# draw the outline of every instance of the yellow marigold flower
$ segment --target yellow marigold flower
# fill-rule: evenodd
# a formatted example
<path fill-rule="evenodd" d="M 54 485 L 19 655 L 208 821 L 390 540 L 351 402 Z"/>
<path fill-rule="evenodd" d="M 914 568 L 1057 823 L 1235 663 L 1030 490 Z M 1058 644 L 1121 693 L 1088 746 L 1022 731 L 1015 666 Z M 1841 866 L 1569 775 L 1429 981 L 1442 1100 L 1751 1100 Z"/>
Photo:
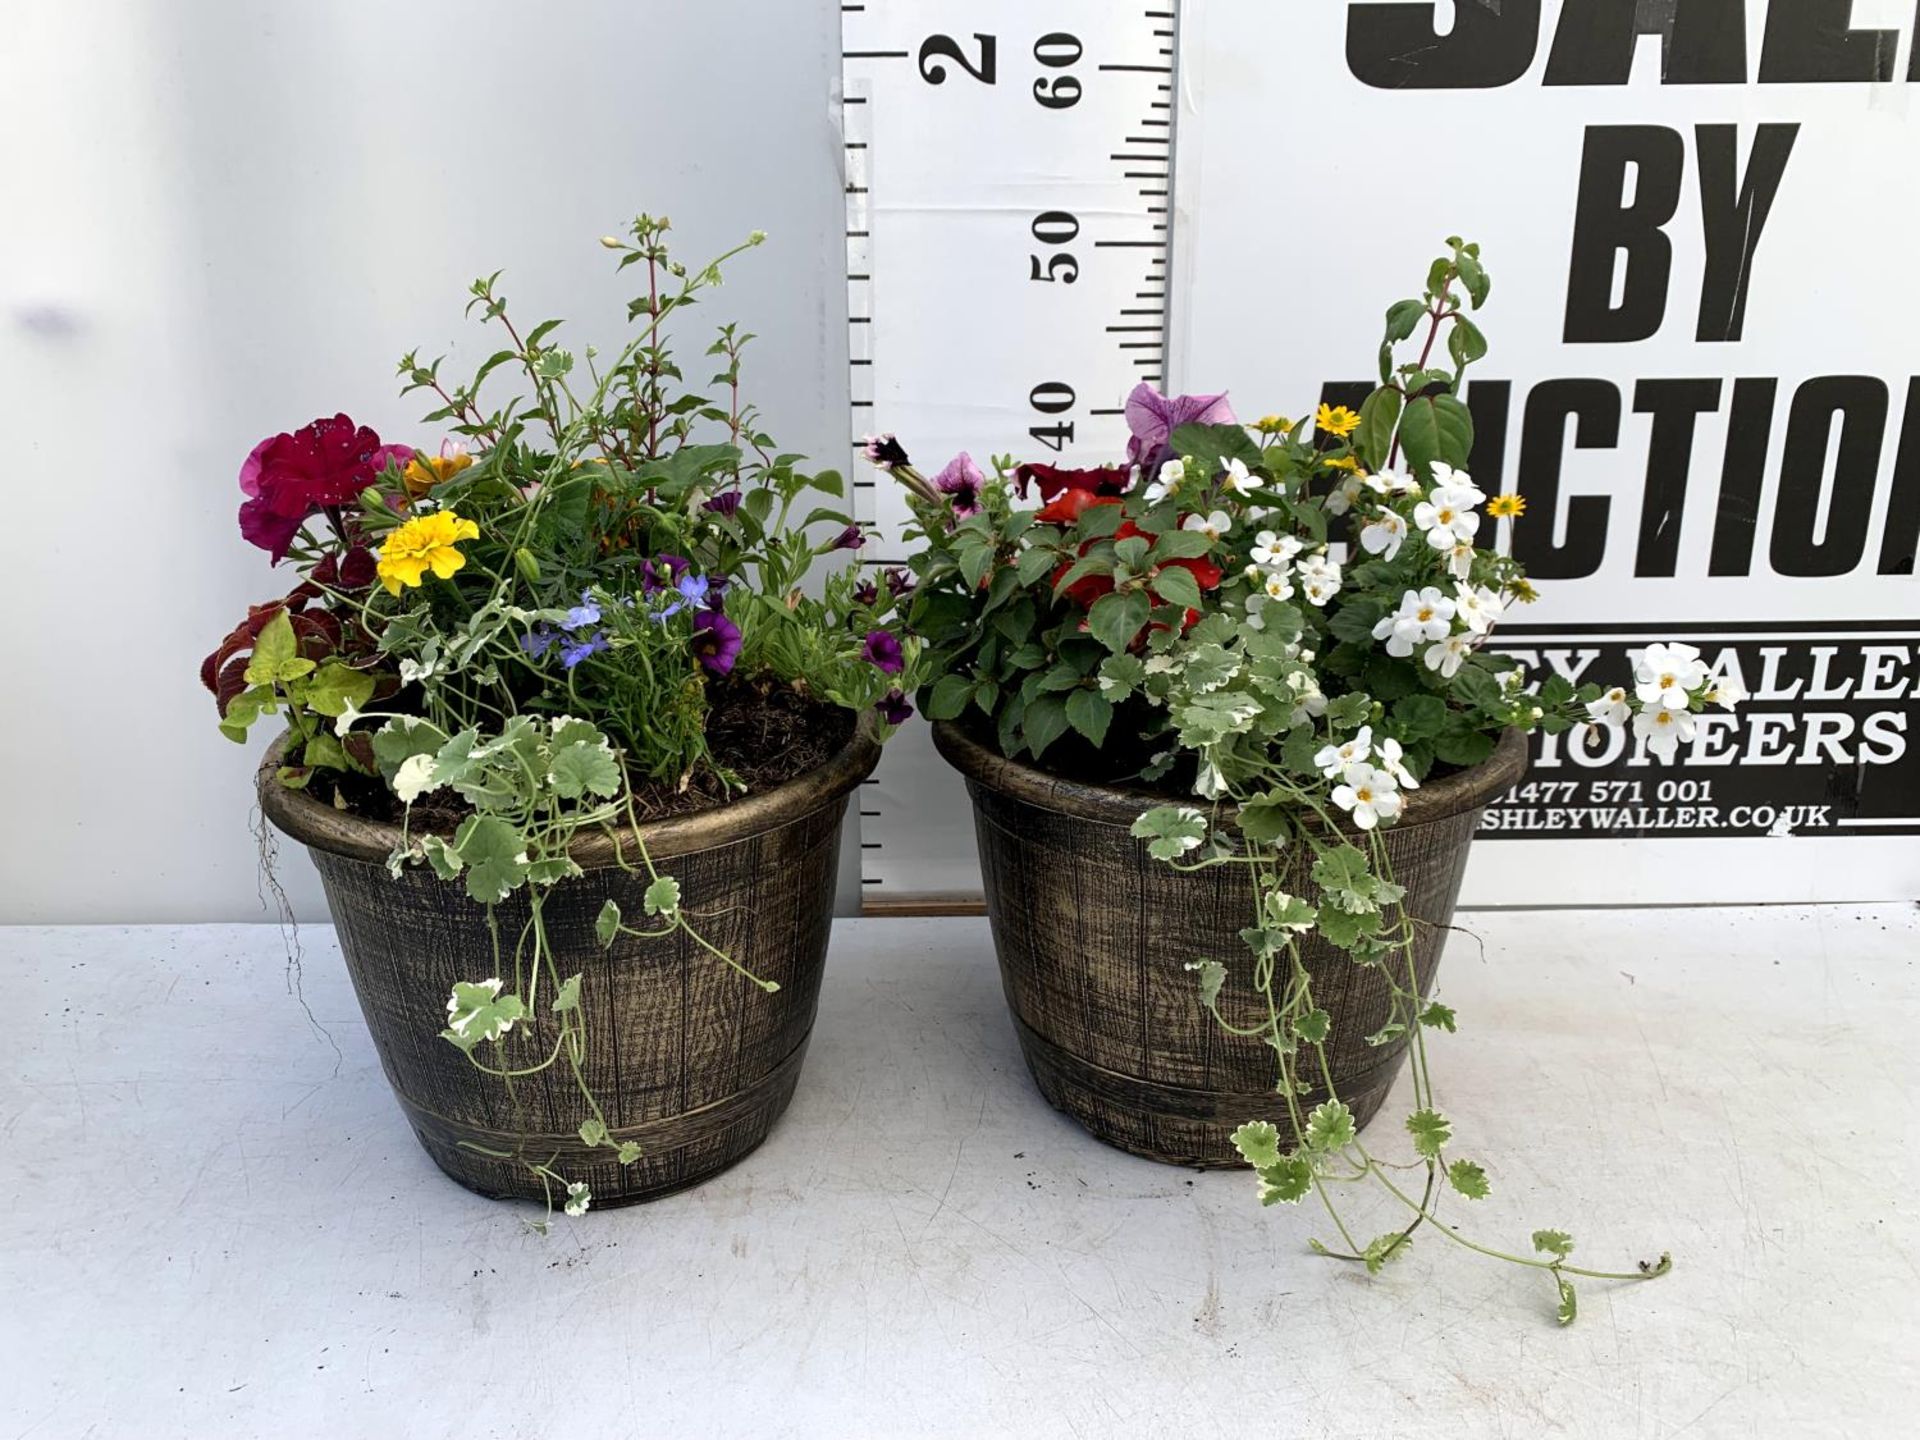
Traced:
<path fill-rule="evenodd" d="M 1357 475 L 1365 474 L 1357 457 L 1352 455 L 1322 458 L 1321 463 L 1324 468 L 1347 471 Z"/>
<path fill-rule="evenodd" d="M 427 569 L 440 578 L 449 578 L 464 566 L 466 558 L 456 547 L 459 541 L 478 538 L 480 532 L 477 524 L 450 511 L 437 511 L 408 520 L 392 533 L 378 551 L 377 575 L 390 593 L 398 596 L 403 588 L 421 586 Z"/>
<path fill-rule="evenodd" d="M 1344 439 L 1357 428 L 1360 422 L 1360 416 L 1345 406 L 1329 406 L 1323 403 L 1316 409 L 1315 428 Z"/>
<path fill-rule="evenodd" d="M 1503 493 L 1490 498 L 1486 508 L 1486 513 L 1493 518 L 1507 518 L 1521 516 L 1526 510 L 1526 500 L 1517 493 Z"/>
<path fill-rule="evenodd" d="M 1284 417 L 1277 415 L 1267 415 L 1256 421 L 1253 426 L 1255 430 L 1263 434 L 1281 433 L 1291 428 L 1291 422 Z"/>
<path fill-rule="evenodd" d="M 472 457 L 462 451 L 435 456 L 417 452 L 402 471 L 402 480 L 410 496 L 417 498 L 425 496 L 433 486 L 447 480 L 472 465 Z"/>

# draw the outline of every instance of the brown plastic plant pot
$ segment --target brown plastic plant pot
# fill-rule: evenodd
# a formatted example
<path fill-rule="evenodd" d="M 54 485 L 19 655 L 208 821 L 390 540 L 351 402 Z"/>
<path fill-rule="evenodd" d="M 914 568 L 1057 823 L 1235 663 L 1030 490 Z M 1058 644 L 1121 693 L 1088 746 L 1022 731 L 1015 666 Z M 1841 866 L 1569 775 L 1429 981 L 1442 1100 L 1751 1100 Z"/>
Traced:
<path fill-rule="evenodd" d="M 274 780 L 284 740 L 267 754 L 256 779 L 262 810 L 277 828 L 307 847 L 321 875 L 346 964 L 387 1077 L 419 1141 L 446 1175 L 488 1197 L 542 1200 L 547 1191 L 525 1163 L 482 1152 L 516 1152 L 590 1186 L 595 1206 L 645 1201 L 700 1183 L 759 1146 L 792 1098 L 816 1012 L 834 904 L 841 825 L 848 797 L 878 762 L 879 746 L 868 714 L 838 753 L 816 770 L 726 806 L 645 825 L 640 831 L 657 866 L 680 881 L 687 912 L 705 937 L 780 990 L 768 995 L 681 932 L 653 940 L 620 935 L 608 949 L 595 938 L 595 919 L 610 897 L 628 917 L 641 917 L 646 879 L 619 868 L 613 841 L 602 832 L 582 833 L 569 852 L 587 873 L 554 886 L 544 906 L 545 925 L 562 977 L 580 972 L 587 1033 L 586 1079 L 601 1103 L 613 1141 L 637 1141 L 643 1158 L 622 1167 L 609 1149 L 586 1147 L 576 1133 L 590 1113 L 564 1062 L 510 1084 L 480 1071 L 440 1033 L 452 983 L 513 974 L 515 947 L 530 914 L 524 889 L 495 907 L 498 948 L 483 906 L 421 864 L 392 877 L 385 863 L 401 837 L 399 827 L 354 817 Z M 476 1053 L 491 1065 L 527 1066 L 551 1052 L 557 1031 L 544 1012 Z M 629 830 L 623 843 L 629 865 L 638 857 Z"/>
<path fill-rule="evenodd" d="M 1183 873 L 1152 857 L 1129 828 L 1142 813 L 1166 801 L 1139 791 L 1075 782 L 1007 758 L 951 722 L 934 725 L 936 748 L 964 775 L 971 796 L 993 939 L 1014 1024 L 1031 1073 L 1043 1096 L 1101 1140 L 1137 1155 L 1167 1163 L 1211 1167 L 1241 1163 L 1228 1138 L 1241 1122 L 1265 1118 L 1291 1134 L 1284 1101 L 1275 1094 L 1276 1057 L 1261 1037 L 1229 1035 L 1201 1005 L 1189 961 L 1208 957 L 1228 965 L 1220 1012 L 1242 1028 L 1266 1017 L 1250 982 L 1252 960 L 1238 932 L 1254 920 L 1255 891 L 1248 867 L 1228 864 Z M 1416 923 L 1415 969 L 1423 995 L 1432 985 L 1480 812 L 1524 775 L 1528 754 L 1525 736 L 1509 730 L 1488 761 L 1410 792 L 1402 818 L 1381 832 L 1390 867 Z M 1378 1110 L 1405 1059 L 1405 1039 L 1375 1047 L 1365 1041 L 1389 1019 L 1390 991 L 1384 976 L 1312 934 L 1302 949 L 1317 1003 L 1333 1020 L 1327 1052 L 1335 1088 L 1361 1126 Z M 1317 902 L 1308 847 L 1297 845 L 1284 888 Z M 1307 1109 L 1325 1098 L 1324 1090 L 1301 1098 Z"/>

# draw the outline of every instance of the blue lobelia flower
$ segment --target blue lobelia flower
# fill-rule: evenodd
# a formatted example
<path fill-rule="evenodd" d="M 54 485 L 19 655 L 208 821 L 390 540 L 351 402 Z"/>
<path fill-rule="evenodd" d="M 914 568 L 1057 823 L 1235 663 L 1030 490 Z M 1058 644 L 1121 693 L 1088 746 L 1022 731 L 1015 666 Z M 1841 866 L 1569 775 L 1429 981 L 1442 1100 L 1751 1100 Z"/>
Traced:
<path fill-rule="evenodd" d="M 591 637 L 562 645 L 560 653 L 563 664 L 569 671 L 590 656 L 608 649 L 609 644 L 603 632 L 595 632 Z"/>

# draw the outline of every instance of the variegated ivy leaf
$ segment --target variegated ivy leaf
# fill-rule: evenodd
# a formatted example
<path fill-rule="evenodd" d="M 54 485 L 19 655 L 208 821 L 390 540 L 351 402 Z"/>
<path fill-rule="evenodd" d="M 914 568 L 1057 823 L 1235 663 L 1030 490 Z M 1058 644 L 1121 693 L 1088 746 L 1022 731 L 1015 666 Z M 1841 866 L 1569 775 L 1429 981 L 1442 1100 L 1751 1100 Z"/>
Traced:
<path fill-rule="evenodd" d="M 448 880 L 455 878 L 463 867 L 461 856 L 442 837 L 435 835 L 423 836 L 420 842 L 421 851 L 438 878 Z"/>
<path fill-rule="evenodd" d="M 1371 1240 L 1363 1252 L 1362 1258 L 1369 1273 L 1378 1275 L 1387 1262 L 1402 1255 L 1413 1247 L 1411 1237 L 1401 1232 L 1394 1232 Z"/>
<path fill-rule="evenodd" d="M 1330 1034 L 1330 1016 L 1324 1009 L 1314 1008 L 1295 1018 L 1292 1023 L 1293 1033 L 1302 1040 L 1314 1044 L 1324 1043 Z"/>
<path fill-rule="evenodd" d="M 1484 1199 L 1490 1194 L 1490 1187 L 1485 1171 L 1479 1164 L 1469 1160 L 1457 1160 L 1447 1167 L 1447 1173 L 1450 1184 L 1460 1194 L 1470 1199 Z"/>
<path fill-rule="evenodd" d="M 411 806 L 421 794 L 438 787 L 438 783 L 434 777 L 435 764 L 433 756 L 426 754 L 412 754 L 402 761 L 392 778 L 391 783 L 394 792 L 404 805 Z"/>
<path fill-rule="evenodd" d="M 1304 899 L 1276 890 L 1267 893 L 1262 900 L 1263 923 L 1267 928 L 1303 933 L 1312 929 L 1318 920 L 1318 910 Z"/>
<path fill-rule="evenodd" d="M 527 879 L 532 884 L 550 886 L 566 879 L 574 878 L 584 873 L 581 867 L 567 855 L 545 857 L 531 862 L 527 871 Z"/>
<path fill-rule="evenodd" d="M 1218 689 L 1234 678 L 1240 668 L 1238 659 L 1222 646 L 1217 644 L 1203 644 L 1191 647 L 1185 659 L 1184 676 L 1186 685 L 1192 694 L 1201 695 Z"/>
<path fill-rule="evenodd" d="M 603 740 L 596 744 L 576 740 L 555 749 L 550 765 L 551 783 L 556 794 L 567 799 L 577 799 L 589 792 L 604 798 L 618 794 L 621 787 L 620 767 L 609 745 Z"/>
<path fill-rule="evenodd" d="M 1230 735 L 1245 732 L 1261 710 L 1259 701 L 1235 692 L 1197 697 L 1175 704 L 1172 718 L 1179 727 L 1179 741 L 1188 750 L 1200 750 L 1219 743 Z"/>
<path fill-rule="evenodd" d="M 1187 963 L 1185 969 L 1197 973 L 1201 1004 L 1208 1009 L 1214 1008 L 1227 975 L 1226 967 L 1216 960 L 1204 959 Z"/>
<path fill-rule="evenodd" d="M 595 1147 L 605 1144 L 609 1138 L 607 1128 L 603 1121 L 596 1117 L 591 1117 L 580 1125 L 577 1133 L 584 1144 L 590 1147 Z"/>
<path fill-rule="evenodd" d="M 1572 1236 L 1566 1232 L 1552 1229 L 1542 1229 L 1532 1233 L 1532 1243 L 1536 1251 L 1554 1256 L 1558 1261 L 1568 1259 L 1574 1248 L 1574 1241 Z"/>
<path fill-rule="evenodd" d="M 389 720 L 372 734 L 372 744 L 377 763 L 384 777 L 391 781 L 400 766 L 412 755 L 435 755 L 448 740 L 446 734 L 428 721 L 415 717 L 396 717 Z"/>
<path fill-rule="evenodd" d="M 1296 1154 L 1282 1158 L 1274 1164 L 1259 1171 L 1260 1184 L 1259 1199 L 1263 1206 L 1278 1203 L 1296 1204 L 1311 1191 L 1313 1176 L 1312 1166 L 1306 1158 Z"/>
<path fill-rule="evenodd" d="M 651 883 L 645 893 L 643 902 L 645 913 L 649 915 L 661 915 L 671 917 L 679 911 L 681 895 L 678 881 L 672 876 L 658 876 Z"/>
<path fill-rule="evenodd" d="M 490 815 L 473 815 L 464 821 L 455 835 L 453 845 L 466 867 L 466 889 L 470 897 L 482 904 L 496 904 L 524 883 L 529 866 L 524 837 L 506 821 Z"/>
<path fill-rule="evenodd" d="M 602 946 L 610 946 L 620 928 L 622 915 L 620 908 L 614 900 L 608 899 L 603 905 L 595 920 L 595 934 Z"/>
<path fill-rule="evenodd" d="M 1423 1025 L 1443 1029 L 1450 1033 L 1456 1033 L 1457 1014 L 1453 1009 L 1438 1002 L 1428 1002 L 1421 1013 L 1420 1020 Z"/>
<path fill-rule="evenodd" d="M 1407 1028 L 1404 1023 L 1397 1021 L 1390 1021 L 1365 1038 L 1365 1044 L 1378 1048 L 1404 1036 Z"/>
<path fill-rule="evenodd" d="M 511 993 L 502 994 L 503 981 L 496 977 L 474 983 L 455 982 L 447 1005 L 448 1027 L 442 1034 L 465 1050 L 481 1042 L 497 1040 L 525 1015 L 524 1005 L 519 996 Z"/>
<path fill-rule="evenodd" d="M 1563 1327 L 1573 1323 L 1577 1316 L 1577 1299 L 1574 1287 L 1564 1276 L 1556 1273 L 1555 1277 L 1558 1290 L 1558 1304 L 1556 1310 L 1556 1322 Z"/>
<path fill-rule="evenodd" d="M 1098 671 L 1100 694 L 1116 704 L 1129 697 L 1145 679 L 1145 664 L 1140 658 L 1129 653 L 1106 656 Z"/>
<path fill-rule="evenodd" d="M 604 742 L 606 737 L 591 722 L 565 715 L 552 718 L 550 744 L 557 750 L 577 741 L 591 744 Z"/>
<path fill-rule="evenodd" d="M 1440 1112 L 1424 1108 L 1414 1112 L 1407 1117 L 1405 1124 L 1418 1154 L 1427 1159 L 1437 1158 L 1451 1138 L 1450 1122 Z"/>
<path fill-rule="evenodd" d="M 642 1151 L 640 1145 L 636 1142 L 630 1140 L 619 1143 L 616 1159 L 622 1166 L 634 1163 L 641 1157 Z"/>
<path fill-rule="evenodd" d="M 564 1213 L 570 1217 L 577 1217 L 585 1214 L 591 1203 L 590 1188 L 586 1182 L 572 1182 L 567 1187 Z"/>
<path fill-rule="evenodd" d="M 1281 1157 L 1279 1146 L 1280 1136 L 1277 1127 L 1269 1121 L 1257 1120 L 1242 1123 L 1230 1136 L 1231 1142 L 1244 1160 L 1257 1171 L 1279 1164 Z"/>
<path fill-rule="evenodd" d="M 1133 822 L 1130 833 L 1136 838 L 1147 840 L 1149 854 L 1159 860 L 1172 860 L 1197 848 L 1207 832 L 1207 819 L 1195 806 L 1158 806 L 1144 813 Z"/>
<path fill-rule="evenodd" d="M 578 1010 L 580 1006 L 580 995 L 583 976 L 577 973 L 566 978 L 561 984 L 552 1003 L 551 1007 L 555 1014 Z"/>
<path fill-rule="evenodd" d="M 1329 1100 L 1321 1103 L 1309 1114 L 1306 1139 L 1308 1147 L 1316 1152 L 1331 1153 L 1341 1150 L 1354 1141 L 1356 1133 L 1350 1109 L 1344 1102 Z"/>

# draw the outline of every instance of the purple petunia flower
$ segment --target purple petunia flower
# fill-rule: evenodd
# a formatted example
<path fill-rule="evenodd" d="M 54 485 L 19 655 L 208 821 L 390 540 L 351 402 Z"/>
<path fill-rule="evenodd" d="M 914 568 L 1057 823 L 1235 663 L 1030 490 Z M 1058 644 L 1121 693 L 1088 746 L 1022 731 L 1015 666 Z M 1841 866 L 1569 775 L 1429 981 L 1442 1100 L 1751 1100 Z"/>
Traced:
<path fill-rule="evenodd" d="M 702 509 L 730 518 L 736 513 L 744 499 L 744 492 L 738 489 L 734 489 L 717 494 L 704 501 Z"/>
<path fill-rule="evenodd" d="M 871 579 L 864 579 L 856 584 L 852 592 L 852 598 L 856 604 L 869 607 L 877 604 L 879 597 L 878 585 Z"/>
<path fill-rule="evenodd" d="M 968 452 L 961 451 L 932 479 L 935 489 L 947 495 L 954 515 L 962 520 L 981 511 L 981 494 L 987 479 Z"/>
<path fill-rule="evenodd" d="M 1235 418 L 1224 393 L 1213 395 L 1168 397 L 1146 382 L 1140 382 L 1128 396 L 1125 406 L 1125 416 L 1132 436 L 1128 449 L 1129 459 L 1150 475 L 1170 456 L 1169 440 L 1173 431 L 1184 425 L 1202 423 L 1234 423 Z"/>
<path fill-rule="evenodd" d="M 866 542 L 866 537 L 858 524 L 849 524 L 843 530 L 826 548 L 830 550 L 859 550 Z"/>
<path fill-rule="evenodd" d="M 649 595 L 675 586 L 679 577 L 692 572 L 692 563 L 684 557 L 671 554 L 662 554 L 644 562 L 642 569 L 642 592 Z"/>
<path fill-rule="evenodd" d="M 875 630 L 866 635 L 862 650 L 862 656 L 884 673 L 897 674 L 904 668 L 904 658 L 901 644 L 898 638 L 887 630 Z"/>
<path fill-rule="evenodd" d="M 883 573 L 889 593 L 896 599 L 906 596 L 915 588 L 916 581 L 909 572 L 899 567 L 889 566 Z"/>
<path fill-rule="evenodd" d="M 914 713 L 913 707 L 907 700 L 902 691 L 896 688 L 889 691 L 875 706 L 883 721 L 887 724 L 897 726 L 905 723 Z"/>
<path fill-rule="evenodd" d="M 907 453 L 891 432 L 864 437 L 861 448 L 864 456 L 870 464 L 883 469 L 905 466 L 911 463 Z"/>
<path fill-rule="evenodd" d="M 560 654 L 563 665 L 570 670 L 592 655 L 610 649 L 609 644 L 603 632 L 595 632 L 590 638 L 562 644 Z"/>
<path fill-rule="evenodd" d="M 742 643 L 740 630 L 724 613 L 717 610 L 702 610 L 694 615 L 694 632 L 692 638 L 692 650 L 702 667 L 712 674 L 722 677 L 731 671 L 740 652 Z"/>

